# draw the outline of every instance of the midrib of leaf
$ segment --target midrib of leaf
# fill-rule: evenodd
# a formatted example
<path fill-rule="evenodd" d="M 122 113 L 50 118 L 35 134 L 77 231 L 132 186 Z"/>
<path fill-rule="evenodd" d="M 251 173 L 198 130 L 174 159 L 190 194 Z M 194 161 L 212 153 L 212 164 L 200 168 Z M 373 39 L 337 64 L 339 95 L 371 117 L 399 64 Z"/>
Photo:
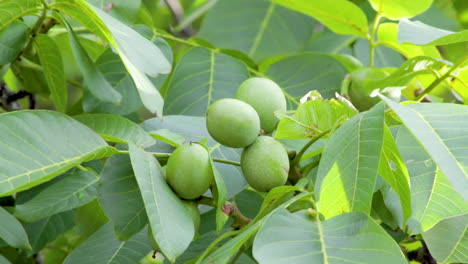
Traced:
<path fill-rule="evenodd" d="M 459 238 L 450 252 L 447 256 L 442 262 L 442 263 L 446 263 L 446 260 L 449 259 L 457 248 L 457 247 L 460 243 L 461 241 L 464 237 L 464 233 L 467 232 L 467 227 L 465 227 L 465 232 L 462 233 L 459 237 Z"/>
<path fill-rule="evenodd" d="M 214 84 L 214 72 L 215 58 L 215 54 L 211 49 L 210 51 L 210 67 L 209 86 L 208 94 L 207 109 L 210 104 L 211 104 L 213 88 Z"/>
<path fill-rule="evenodd" d="M 261 24 L 258 32 L 255 39 L 253 44 L 249 52 L 249 55 L 252 56 L 256 51 L 265 32 L 265 30 L 270 20 L 275 8 L 276 4 L 272 2 L 270 2 L 270 4 L 268 8 L 264 18 Z"/>
<path fill-rule="evenodd" d="M 326 250 L 326 245 L 324 239 L 323 229 L 322 226 L 321 221 L 318 216 L 316 222 L 317 223 L 317 227 L 319 234 L 321 246 L 321 250 L 324 258 L 324 264 L 329 264 L 328 260 L 328 256 Z"/>
<path fill-rule="evenodd" d="M 133 216 L 123 228 L 122 226 L 122 230 L 126 230 L 131 223 L 137 218 L 139 217 L 142 212 L 144 212 L 145 208 L 143 205 L 143 208 L 138 211 L 134 216 L 134 218 Z"/>
<path fill-rule="evenodd" d="M 433 196 L 435 187 L 437 183 L 438 175 L 437 177 L 437 172 L 439 169 L 439 167 L 436 167 L 436 169 L 434 172 L 434 179 L 431 185 L 431 190 L 429 194 L 429 197 L 425 206 L 424 207 L 423 214 L 422 212 L 420 219 L 419 217 L 419 221 L 423 220 L 426 214 L 427 210 L 429 207 L 427 205 L 431 203 Z M 436 223 L 432 224 L 435 225 Z"/>
<path fill-rule="evenodd" d="M 71 163 L 74 161 L 79 160 L 93 153 L 98 151 L 98 150 L 106 148 L 108 146 L 103 146 L 99 148 L 86 153 L 82 153 L 82 155 L 78 156 L 58 162 L 49 165 L 33 170 L 11 177 L 8 178 L 2 181 L 0 181 L 0 185 L 1 184 L 5 182 L 9 182 L 11 185 L 11 180 L 13 180 L 27 175 L 29 176 L 34 173 L 48 169 L 60 166 L 65 163 Z"/>
<path fill-rule="evenodd" d="M 111 263 L 115 257 L 116 257 L 118 253 L 121 249 L 125 243 L 125 241 L 123 241 L 115 251 L 113 255 L 111 257 L 106 263 L 107 264 Z"/>
<path fill-rule="evenodd" d="M 0 30 L 3 30 L 4 27 L 10 24 L 17 19 L 17 18 L 22 17 L 28 14 L 33 13 L 38 11 L 43 10 L 43 7 L 38 7 L 27 9 L 23 9 L 20 5 L 20 8 L 22 12 L 17 14 L 15 15 L 17 16 L 13 16 L 9 19 L 4 21 L 4 23 L 0 23 Z M 0 3 L 1 5 L 1 0 Z"/>
<path fill-rule="evenodd" d="M 357 132 L 358 130 L 357 137 L 357 158 L 357 165 L 355 173 L 355 182 L 353 188 L 353 197 L 351 201 L 352 204 L 351 205 L 350 211 L 353 212 L 354 210 L 356 193 L 357 193 L 357 185 L 360 168 L 359 166 L 360 164 L 360 149 L 361 145 L 360 141 L 361 133 L 361 125 L 363 117 L 362 116 L 359 120 L 358 125 Z"/>

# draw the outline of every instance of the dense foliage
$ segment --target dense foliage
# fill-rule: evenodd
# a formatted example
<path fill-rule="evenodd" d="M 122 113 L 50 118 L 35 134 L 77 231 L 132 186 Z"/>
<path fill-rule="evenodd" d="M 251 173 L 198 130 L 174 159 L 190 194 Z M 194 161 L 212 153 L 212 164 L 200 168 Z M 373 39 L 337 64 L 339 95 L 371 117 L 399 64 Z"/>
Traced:
<path fill-rule="evenodd" d="M 0 0 L 0 263 L 53 263 L 269 263 L 468 263 L 468 0 L 49 0 Z"/>

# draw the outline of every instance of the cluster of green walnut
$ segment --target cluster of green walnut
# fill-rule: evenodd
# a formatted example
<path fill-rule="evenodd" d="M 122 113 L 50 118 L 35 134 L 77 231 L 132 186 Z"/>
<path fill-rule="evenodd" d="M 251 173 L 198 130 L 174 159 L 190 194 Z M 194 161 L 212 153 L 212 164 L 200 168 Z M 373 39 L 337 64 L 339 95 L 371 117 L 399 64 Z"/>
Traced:
<path fill-rule="evenodd" d="M 208 109 L 206 117 L 206 126 L 211 137 L 222 145 L 233 148 L 243 148 L 240 164 L 244 175 L 250 186 L 259 192 L 266 192 L 277 186 L 284 185 L 288 177 L 289 167 L 289 160 L 287 151 L 282 144 L 266 134 L 273 132 L 279 122 L 274 112 L 280 110 L 286 111 L 286 99 L 280 87 L 274 81 L 264 78 L 254 77 L 248 79 L 241 84 L 235 98 L 227 98 L 216 101 Z M 188 200 L 196 199 L 204 194 L 209 188 L 213 181 L 213 174 L 211 170 L 210 156 L 206 147 L 201 144 L 192 142 L 178 147 L 169 158 L 166 169 L 166 180 L 179 197 Z"/>

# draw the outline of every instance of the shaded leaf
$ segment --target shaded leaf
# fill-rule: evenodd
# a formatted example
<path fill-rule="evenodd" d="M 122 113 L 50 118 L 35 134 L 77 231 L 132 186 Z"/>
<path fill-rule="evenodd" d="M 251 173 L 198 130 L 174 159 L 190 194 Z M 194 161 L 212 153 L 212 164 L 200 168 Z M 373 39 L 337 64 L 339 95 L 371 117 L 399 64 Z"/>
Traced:
<path fill-rule="evenodd" d="M 115 154 L 115 149 L 107 145 L 104 140 L 90 129 L 70 117 L 51 111 L 36 110 L 32 111 L 26 110 L 6 113 L 0 115 L 0 127 L 2 131 L 0 135 L 0 144 L 2 148 L 0 155 L 2 162 L 2 170 L 0 174 L 0 196 L 4 196 L 27 189 L 47 181 L 61 174 L 83 162 Z M 50 131 L 60 131 L 60 133 L 50 133 Z"/>
<path fill-rule="evenodd" d="M 141 0 L 134 0 L 130 1 L 126 0 L 89 0 L 89 2 L 96 7 L 102 10 L 108 10 L 109 14 L 123 22 L 130 25 L 134 23 L 141 5 Z"/>
<path fill-rule="evenodd" d="M 145 229 L 139 232 L 127 241 L 120 241 L 115 238 L 112 231 L 112 225 L 108 222 L 88 238 L 88 239 L 69 254 L 64 262 L 65 264 L 84 263 L 107 264 L 132 264 L 136 263 L 151 251 L 147 237 L 147 230 Z"/>
<path fill-rule="evenodd" d="M 34 39 L 35 48 L 42 66 L 44 75 L 47 82 L 50 93 L 50 97 L 57 110 L 64 113 L 66 110 L 68 94 L 65 77 L 64 67 L 60 51 L 54 40 L 46 34 L 39 34 Z"/>
<path fill-rule="evenodd" d="M 97 186 L 99 178 L 94 171 L 84 171 L 78 170 L 76 171 L 72 171 L 70 174 L 51 185 L 46 188 L 33 198 L 25 203 L 16 206 L 15 216 L 22 220 L 29 222 L 33 222 L 41 219 L 47 217 L 79 207 L 92 201 L 97 197 Z"/>
<path fill-rule="evenodd" d="M 23 227 L 19 221 L 12 215 L 2 207 L 0 207 L 0 222 L 2 223 L 0 226 L 0 239 L 6 242 L 6 244 L 10 245 L 17 248 L 31 249 L 30 243 L 29 243 L 27 235 Z"/>
<path fill-rule="evenodd" d="M 127 240 L 142 229 L 148 222 L 148 221 L 142 197 L 136 181 L 132 166 L 128 155 L 115 155 L 108 159 L 101 173 L 99 192 L 99 200 L 105 213 L 112 223 L 114 227 L 114 232 L 119 240 Z"/>
<path fill-rule="evenodd" d="M 240 50 L 244 52 L 251 57 L 258 61 L 269 57 L 283 55 L 297 52 L 301 50 L 313 32 L 313 26 L 316 22 L 308 17 L 296 12 L 287 9 L 271 1 L 265 0 L 219 0 L 211 9 L 203 21 L 200 31 L 200 36 L 213 43 L 216 47 Z M 225 15 L 231 13 L 236 10 L 235 15 Z M 224 30 L 218 30 L 221 26 Z"/>
<path fill-rule="evenodd" d="M 353 117 L 343 124 L 333 133 L 323 151 L 318 169 L 315 190 L 317 194 L 317 209 L 327 219 L 345 212 L 357 212 L 370 213 L 372 201 L 372 197 L 376 181 L 383 141 L 384 129 L 384 105 L 380 103 L 370 110 Z"/>
<path fill-rule="evenodd" d="M 412 22 L 412 21 L 405 19 L 401 19 L 399 23 L 398 38 L 400 43 L 408 42 L 413 43 L 417 45 L 444 45 L 457 43 L 464 42 L 468 42 L 468 29 L 457 33 L 441 29 L 427 25 L 419 21 Z"/>
<path fill-rule="evenodd" d="M 28 32 L 28 26 L 24 23 L 19 21 L 13 23 L 6 28 L 0 32 L 0 65 L 8 64 L 16 57 L 24 46 L 27 40 Z"/>

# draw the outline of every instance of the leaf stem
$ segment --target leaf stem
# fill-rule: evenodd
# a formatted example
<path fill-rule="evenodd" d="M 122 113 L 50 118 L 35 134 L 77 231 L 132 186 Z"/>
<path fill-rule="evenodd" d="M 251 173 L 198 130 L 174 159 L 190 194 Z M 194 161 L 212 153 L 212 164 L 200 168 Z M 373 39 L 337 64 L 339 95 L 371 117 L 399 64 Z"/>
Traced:
<path fill-rule="evenodd" d="M 212 158 L 213 161 L 219 163 L 227 164 L 237 166 L 241 166 L 241 164 L 240 163 L 235 161 L 227 160 L 216 158 Z M 169 158 L 172 154 L 173 153 L 169 153 L 151 152 L 146 152 L 157 158 Z M 118 153 L 121 154 L 129 154 L 129 151 L 119 150 Z"/>
<path fill-rule="evenodd" d="M 370 36 L 368 37 L 369 47 L 369 66 L 372 67 L 374 66 L 375 48 L 376 47 L 378 46 L 375 41 L 375 35 L 376 35 L 380 20 L 381 20 L 382 16 L 379 12 L 378 12 L 375 17 L 372 25 L 371 32 Z"/>
<path fill-rule="evenodd" d="M 331 130 L 329 129 L 315 136 L 305 145 L 303 147 L 300 151 L 294 158 L 291 163 L 291 166 L 289 167 L 293 168 L 296 167 L 299 163 L 302 157 L 309 147 L 311 146 L 317 141 L 324 136 L 328 134 Z"/>
<path fill-rule="evenodd" d="M 468 56 L 455 65 L 443 75 L 435 80 L 425 89 L 416 97 L 416 101 L 421 101 L 425 96 L 425 95 L 429 93 L 434 89 L 444 80 L 449 77 L 450 77 L 453 72 L 464 64 L 468 61 Z"/>
<path fill-rule="evenodd" d="M 211 253 L 215 246 L 227 238 L 236 236 L 237 234 L 241 232 L 241 230 L 232 230 L 234 231 L 229 231 L 223 234 L 213 241 L 205 250 L 199 257 L 195 263 L 196 264 L 200 264 L 207 255 Z"/>

